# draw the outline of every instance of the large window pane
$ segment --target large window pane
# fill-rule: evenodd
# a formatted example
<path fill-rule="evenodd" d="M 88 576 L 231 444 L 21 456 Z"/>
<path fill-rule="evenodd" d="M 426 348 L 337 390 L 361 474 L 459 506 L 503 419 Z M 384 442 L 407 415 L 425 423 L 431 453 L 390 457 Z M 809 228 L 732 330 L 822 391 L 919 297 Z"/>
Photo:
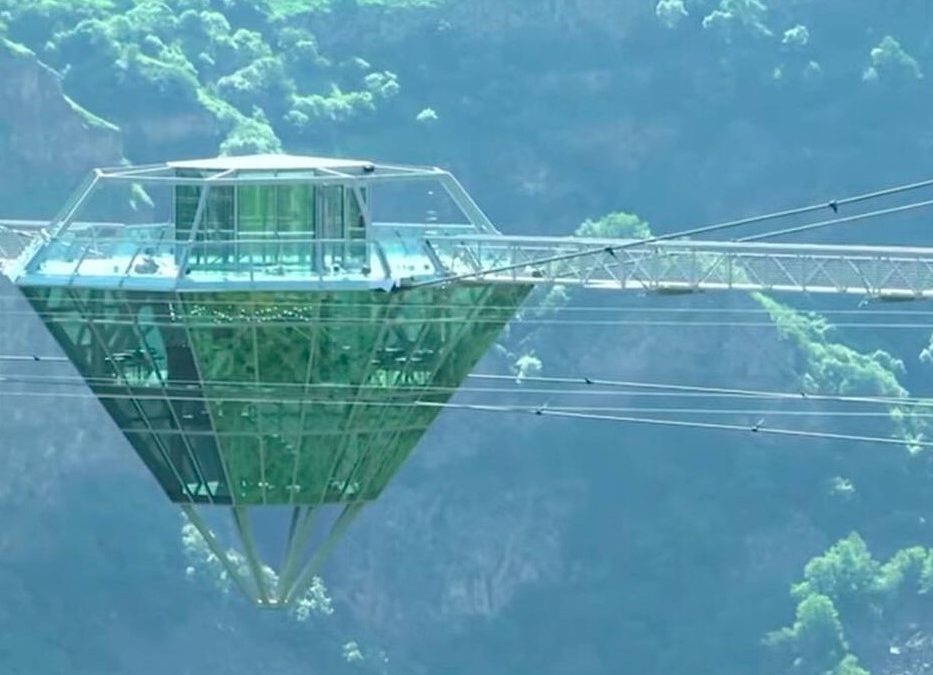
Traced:
<path fill-rule="evenodd" d="M 277 187 L 277 211 L 276 236 L 284 240 L 275 249 L 282 263 L 304 265 L 310 258 L 312 246 L 309 241 L 313 236 L 314 226 L 311 208 L 312 202 L 312 188 L 307 185 L 283 185 Z"/>
<path fill-rule="evenodd" d="M 176 239 L 185 241 L 189 238 L 200 198 L 201 187 L 194 185 L 177 185 L 175 189 L 175 219 Z M 179 170 L 177 174 L 180 177 L 200 177 L 200 172 Z"/>
<path fill-rule="evenodd" d="M 311 187 L 307 185 L 279 185 L 277 189 L 277 206 L 276 231 L 279 235 L 294 236 L 299 236 L 306 239 L 310 237 L 313 232 L 313 220 L 311 214 Z"/>
<path fill-rule="evenodd" d="M 252 238 L 258 238 L 267 235 L 273 231 L 275 219 L 275 186 L 240 186 L 237 190 L 237 203 L 239 238 L 243 239 Z"/>
<path fill-rule="evenodd" d="M 206 203 L 201 230 L 206 236 L 203 238 L 217 240 L 229 240 L 235 238 L 234 205 L 234 188 L 230 186 L 211 187 Z"/>

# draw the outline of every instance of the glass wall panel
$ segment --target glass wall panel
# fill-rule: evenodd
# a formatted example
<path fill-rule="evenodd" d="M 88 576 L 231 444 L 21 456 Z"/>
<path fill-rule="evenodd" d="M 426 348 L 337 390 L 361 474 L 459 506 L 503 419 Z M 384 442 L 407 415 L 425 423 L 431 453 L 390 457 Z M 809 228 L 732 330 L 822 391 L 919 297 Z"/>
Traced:
<path fill-rule="evenodd" d="M 325 501 L 327 496 L 325 488 L 335 469 L 339 452 L 340 434 L 332 435 L 309 435 L 302 438 L 295 475 L 296 479 L 293 489 L 296 493 L 296 500 L 312 504 Z"/>
<path fill-rule="evenodd" d="M 280 261 L 285 264 L 305 264 L 311 257 L 311 247 L 309 240 L 314 236 L 314 227 L 312 207 L 312 188 L 308 185 L 281 185 L 276 187 L 277 202 L 276 225 L 275 229 L 276 235 L 281 241 L 277 249 Z"/>
<path fill-rule="evenodd" d="M 274 231 L 276 204 L 275 186 L 237 186 L 237 224 L 240 256 L 245 264 L 252 266 L 270 262 L 268 248 L 264 242 L 271 236 Z"/>
<path fill-rule="evenodd" d="M 177 474 L 172 470 L 158 439 L 153 433 L 124 432 L 126 437 L 149 470 L 158 481 L 171 500 L 177 502 L 188 501 L 192 496 L 180 482 Z M 207 502 L 206 498 L 202 500 L 193 500 Z"/>
<path fill-rule="evenodd" d="M 259 378 L 263 383 L 303 384 L 308 374 L 310 354 L 312 346 L 314 327 L 309 325 L 279 325 L 271 323 L 261 327 L 261 339 L 263 346 L 258 358 Z M 289 320 L 287 314 L 282 319 Z"/>
<path fill-rule="evenodd" d="M 197 268 L 207 265 L 221 266 L 231 263 L 236 253 L 236 249 L 228 243 L 236 237 L 235 221 L 234 188 L 230 186 L 211 186 L 204 201 L 200 222 L 193 240 L 198 243 L 192 246 L 189 253 L 185 257 L 187 264 Z M 200 186 L 180 185 L 175 187 L 175 239 L 185 242 L 192 239 L 192 234 L 201 196 L 206 188 Z M 190 171 L 179 171 L 177 175 L 200 177 L 200 172 Z M 179 261 L 183 255 L 184 248 L 179 247 L 177 250 Z"/>
<path fill-rule="evenodd" d="M 358 190 L 346 189 L 347 203 L 347 223 L 349 230 L 349 238 L 354 241 L 364 240 L 366 237 L 366 219 L 364 212 L 368 198 L 368 189 L 363 187 Z"/>
<path fill-rule="evenodd" d="M 230 240 L 235 238 L 236 227 L 235 225 L 234 186 L 212 186 L 206 200 L 205 211 L 201 227 L 207 239 L 218 240 Z"/>
<path fill-rule="evenodd" d="M 316 248 L 318 269 L 327 272 L 338 272 L 341 268 L 346 246 L 338 242 L 345 238 L 344 215 L 344 188 L 340 186 L 322 186 L 317 189 L 316 210 L 317 238 L 325 242 Z"/>
<path fill-rule="evenodd" d="M 368 249 L 364 243 L 367 238 L 366 219 L 364 211 L 368 197 L 368 191 L 365 187 L 358 190 L 346 189 L 347 209 L 347 223 L 348 229 L 347 236 L 350 242 L 348 254 L 348 259 L 345 263 L 346 268 L 358 271 L 368 266 Z"/>
<path fill-rule="evenodd" d="M 230 503 L 231 499 L 226 471 L 218 451 L 216 439 L 208 433 L 202 433 L 187 434 L 188 446 L 196 459 L 203 475 L 206 479 L 207 487 L 215 502 L 222 503 Z"/>
<path fill-rule="evenodd" d="M 273 230 L 275 219 L 275 188 L 270 186 L 238 186 L 237 191 L 237 211 L 238 227 L 241 239 L 245 239 L 262 236 Z"/>
<path fill-rule="evenodd" d="M 202 188 L 196 185 L 177 185 L 175 189 L 174 197 L 175 223 L 175 239 L 188 241 L 197 210 Z M 189 177 L 201 178 L 201 173 L 197 171 L 178 170 L 175 174 L 180 177 Z"/>
<path fill-rule="evenodd" d="M 371 498 L 379 493 L 437 415 L 438 409 L 412 405 L 416 401 L 445 402 L 485 351 L 528 292 L 526 288 L 473 285 L 439 289 L 417 289 L 401 295 L 367 291 L 288 293 L 202 293 L 180 296 L 148 292 L 24 289 L 34 307 L 171 499 L 248 503 L 309 504 Z"/>
<path fill-rule="evenodd" d="M 200 381 L 177 315 L 172 309 L 172 296 L 155 293 L 87 290 L 31 289 L 26 293 L 31 303 L 92 390 L 172 500 L 210 501 L 216 491 L 223 499 L 225 481 L 210 422 L 202 397 Z M 194 496 L 179 487 L 178 474 L 186 484 L 199 486 Z M 187 433 L 202 431 L 196 451 Z"/>
<path fill-rule="evenodd" d="M 297 235 L 306 238 L 313 233 L 313 220 L 311 210 L 312 201 L 311 196 L 311 185 L 281 185 L 276 187 L 277 200 L 276 233 L 282 235 Z"/>
<path fill-rule="evenodd" d="M 212 186 L 205 201 L 205 206 L 196 239 L 199 243 L 196 249 L 203 252 L 198 263 L 212 265 L 228 269 L 238 263 L 239 248 L 232 241 L 236 239 L 236 229 L 234 195 L 234 188 L 230 186 Z"/>
<path fill-rule="evenodd" d="M 263 504 L 263 487 L 265 483 L 261 458 L 260 439 L 256 436 L 236 435 L 224 437 L 222 441 L 224 448 L 224 460 L 228 470 L 234 501 L 238 503 L 253 504 Z"/>
<path fill-rule="evenodd" d="M 257 266 L 311 266 L 318 271 L 359 271 L 368 265 L 366 218 L 368 191 L 365 187 L 357 190 L 342 185 L 314 186 L 308 184 L 210 186 L 196 238 L 197 243 L 188 257 L 188 264 L 195 269 L 246 269 Z M 188 240 L 203 189 L 195 186 L 178 186 L 175 192 L 176 238 Z M 313 239 L 330 240 L 325 244 L 316 246 L 308 242 Z"/>
<path fill-rule="evenodd" d="M 263 473 L 266 483 L 266 503 L 277 504 L 288 503 L 294 490 L 295 461 L 297 456 L 297 438 L 292 435 L 283 435 L 273 432 L 266 431 L 264 435 L 263 458 L 264 462 Z"/>

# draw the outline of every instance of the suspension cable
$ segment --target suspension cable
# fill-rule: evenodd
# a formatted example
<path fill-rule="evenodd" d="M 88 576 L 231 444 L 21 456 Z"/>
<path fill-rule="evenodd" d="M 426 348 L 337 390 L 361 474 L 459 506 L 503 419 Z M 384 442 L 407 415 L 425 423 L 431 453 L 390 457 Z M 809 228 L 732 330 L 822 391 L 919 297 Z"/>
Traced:
<path fill-rule="evenodd" d="M 530 396 L 602 398 L 621 397 L 714 400 L 735 399 L 777 400 L 810 404 L 814 402 L 847 403 L 905 408 L 933 409 L 933 399 L 904 396 L 852 396 L 725 388 L 629 381 L 604 380 L 585 378 L 557 378 L 475 374 L 469 378 L 515 382 L 512 386 L 492 387 L 394 384 L 391 390 L 400 394 L 419 395 L 484 394 Z M 265 383 L 257 386 L 255 381 L 217 380 L 173 380 L 157 387 L 147 383 L 132 383 L 128 378 L 96 377 L 83 377 L 79 375 L 12 375 L 0 375 L 0 385 L 20 384 L 46 386 L 62 385 L 84 387 L 134 386 L 138 389 L 149 390 L 151 394 L 139 394 L 150 398 L 186 400 L 292 402 L 313 400 L 303 397 L 307 392 L 341 390 L 386 393 L 386 387 L 380 384 L 316 383 Z M 10 396 L 59 396 L 59 392 L 28 392 L 0 390 L 0 394 Z M 262 396 L 227 395 L 222 392 L 257 389 L 263 392 Z M 576 387 L 525 387 L 524 382 L 558 384 L 572 384 Z M 290 390 L 302 394 L 280 399 L 272 398 L 272 394 L 289 394 Z M 196 390 L 202 386 L 216 390 L 204 395 Z M 91 397 L 96 394 L 88 392 L 74 392 Z M 179 397 L 175 391 L 189 389 Z"/>
<path fill-rule="evenodd" d="M 660 426 L 748 432 L 815 439 L 836 440 L 928 448 L 933 447 L 933 441 L 899 439 L 887 437 L 860 435 L 778 428 L 757 425 L 747 426 L 733 424 L 608 415 L 555 411 L 544 408 L 522 408 L 502 406 L 490 406 L 459 404 L 436 404 L 422 401 L 423 406 L 488 412 L 533 414 L 539 416 L 561 417 L 575 419 L 643 424 Z"/>
<path fill-rule="evenodd" d="M 522 406 L 447 403 L 424 401 L 400 402 L 378 401 L 369 402 L 356 400 L 357 405 L 370 406 L 411 408 L 415 407 L 534 415 L 584 420 L 601 421 L 699 429 L 748 432 L 815 439 L 836 440 L 928 448 L 933 446 L 932 441 L 815 431 L 765 426 L 763 421 L 750 425 L 617 415 L 611 415 L 538 406 L 534 407 Z M 95 394 L 61 394 L 68 398 L 100 398 L 122 400 L 147 400 L 146 396 L 132 396 L 125 394 L 96 395 Z M 314 402 L 323 405 L 346 405 L 355 401 L 324 401 Z M 183 435 L 199 435 L 168 429 L 164 433 L 179 433 Z M 243 435 L 255 435 L 255 432 L 243 431 Z M 32 392 L 21 392 L 25 395 L 33 394 L 43 396 Z M 189 400 L 174 396 L 172 400 Z M 245 398 L 243 402 L 255 402 Z"/>
<path fill-rule="evenodd" d="M 924 201 L 843 217 L 826 220 L 808 224 L 780 229 L 736 239 L 737 242 L 752 242 L 761 241 L 784 235 L 811 231 L 831 226 L 860 221 L 926 207 L 933 206 L 933 199 Z"/>
<path fill-rule="evenodd" d="M 637 389 L 662 389 L 677 392 L 693 392 L 706 394 L 800 400 L 844 402 L 875 403 L 891 405 L 922 406 L 933 406 L 933 398 L 884 396 L 860 396 L 811 393 L 802 390 L 796 393 L 736 388 L 710 387 L 695 385 L 669 384 L 639 381 L 611 380 L 586 377 L 563 377 L 523 376 L 521 380 L 529 382 L 594 386 Z M 482 373 L 467 375 L 469 379 L 492 380 L 514 380 L 515 376 Z"/>
<path fill-rule="evenodd" d="M 747 218 L 713 224 L 666 234 L 652 236 L 619 244 L 612 244 L 501 266 L 412 283 L 404 288 L 409 289 L 447 284 L 453 281 L 478 278 L 491 274 L 497 274 L 523 268 L 532 267 L 581 258 L 604 253 L 612 255 L 616 252 L 645 245 L 711 233 L 813 212 L 829 208 L 838 213 L 839 204 L 850 204 L 933 184 L 932 180 L 838 200 Z M 926 200 L 898 207 L 817 223 L 759 235 L 763 238 L 787 233 L 880 216 L 933 205 L 933 200 Z M 753 237 L 736 241 L 754 241 Z"/>

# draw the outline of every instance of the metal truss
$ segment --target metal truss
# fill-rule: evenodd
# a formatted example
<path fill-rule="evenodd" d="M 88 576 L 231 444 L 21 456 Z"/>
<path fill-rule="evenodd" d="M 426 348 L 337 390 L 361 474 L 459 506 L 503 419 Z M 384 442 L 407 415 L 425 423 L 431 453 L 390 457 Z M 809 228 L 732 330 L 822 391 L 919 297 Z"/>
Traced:
<path fill-rule="evenodd" d="M 933 297 L 933 248 L 770 244 L 700 241 L 665 241 L 642 244 L 635 240 L 539 237 L 473 236 L 425 238 L 426 248 L 448 276 L 446 283 L 473 280 L 527 284 L 558 284 L 608 290 L 632 290 L 663 293 L 682 293 L 726 290 L 859 295 L 887 299 L 916 299 Z M 414 286 L 439 283 L 433 280 L 407 282 Z"/>
<path fill-rule="evenodd" d="M 480 280 L 506 284 L 555 284 L 605 290 L 623 290 L 674 294 L 707 291 L 758 291 L 781 293 L 847 294 L 887 299 L 920 299 L 933 297 L 933 248 L 751 243 L 703 241 L 666 241 L 642 244 L 636 240 L 535 237 L 466 234 L 451 236 L 419 236 L 414 232 L 403 237 L 409 254 L 420 250 L 424 261 L 430 261 L 435 273 L 410 278 L 396 262 L 389 241 L 372 242 L 387 262 L 385 286 L 408 287 Z M 38 228 L 0 224 L 0 270 L 42 235 Z"/>

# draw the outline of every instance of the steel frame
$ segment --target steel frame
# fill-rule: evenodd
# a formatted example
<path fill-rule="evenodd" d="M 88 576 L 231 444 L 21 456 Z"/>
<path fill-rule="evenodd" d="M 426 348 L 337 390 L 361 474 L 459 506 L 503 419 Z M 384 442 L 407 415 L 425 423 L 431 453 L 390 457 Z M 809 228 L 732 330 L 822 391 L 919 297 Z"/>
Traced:
<path fill-rule="evenodd" d="M 558 284 L 605 290 L 630 290 L 665 293 L 732 290 L 856 295 L 884 298 L 933 298 L 933 248 L 848 246 L 793 244 L 760 244 L 706 241 L 665 241 L 641 244 L 636 240 L 539 237 L 475 236 L 429 237 L 423 241 L 443 264 L 442 272 L 456 278 L 449 283 L 481 280 L 502 283 Z"/>
<path fill-rule="evenodd" d="M 760 291 L 778 293 L 847 294 L 874 298 L 921 299 L 933 297 L 933 247 L 886 247 L 692 241 L 665 241 L 642 244 L 635 240 L 471 235 L 425 236 L 414 232 L 405 234 L 401 241 L 422 253 L 435 266 L 432 274 L 409 278 L 393 270 L 393 255 L 384 245 L 395 240 L 375 238 L 364 244 L 384 263 L 373 268 L 367 282 L 375 288 L 402 289 L 424 283 L 466 283 L 479 280 L 507 284 L 557 284 L 602 290 L 624 290 L 654 293 L 683 293 L 707 291 Z M 67 286 L 113 287 L 126 285 L 125 273 L 113 279 L 82 276 L 77 265 L 64 281 Z M 132 279 L 133 287 L 143 282 L 170 286 L 178 292 L 206 290 L 208 284 L 178 277 L 167 279 Z M 293 281 L 294 289 L 332 288 L 341 281 L 322 273 L 311 280 L 305 277 Z M 263 289 L 271 283 L 251 276 L 250 280 L 224 282 L 231 288 Z M 191 241 L 161 242 L 160 246 L 176 246 L 183 261 Z M 89 237 L 74 244 L 91 249 L 105 242 L 99 238 Z M 54 281 L 38 272 L 35 279 L 13 279 L 27 285 Z M 321 246 L 322 240 L 307 240 L 308 247 Z M 276 289 L 288 286 L 288 279 L 275 283 Z M 289 239 L 290 245 L 302 244 L 301 240 Z M 15 242 L 27 235 L 17 232 Z"/>

